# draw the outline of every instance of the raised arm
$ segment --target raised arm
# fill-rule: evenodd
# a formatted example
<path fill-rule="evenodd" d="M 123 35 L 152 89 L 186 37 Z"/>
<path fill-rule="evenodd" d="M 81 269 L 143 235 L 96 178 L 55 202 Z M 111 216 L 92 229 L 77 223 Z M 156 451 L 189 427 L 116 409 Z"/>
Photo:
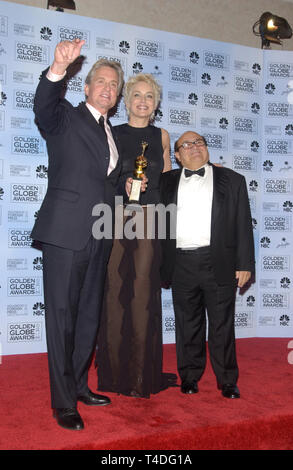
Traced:
<path fill-rule="evenodd" d="M 48 70 L 43 74 L 36 91 L 34 103 L 34 111 L 36 118 L 36 122 L 39 128 L 47 134 L 55 134 L 63 132 L 68 124 L 65 111 L 65 100 L 60 99 L 64 88 L 64 80 L 62 80 L 66 73 L 67 68 L 80 54 L 81 49 L 85 41 L 77 39 L 70 41 L 65 41 L 61 42 L 55 47 L 54 60 L 49 70 L 53 73 L 54 81 L 48 74 Z M 69 107 L 70 105 L 68 102 L 66 102 Z"/>

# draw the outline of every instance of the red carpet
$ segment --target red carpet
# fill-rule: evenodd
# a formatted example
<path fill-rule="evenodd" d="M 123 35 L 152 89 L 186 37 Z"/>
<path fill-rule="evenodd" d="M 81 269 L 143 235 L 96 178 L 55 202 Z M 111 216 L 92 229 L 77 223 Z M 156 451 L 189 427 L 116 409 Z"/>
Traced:
<path fill-rule="evenodd" d="M 147 399 L 130 398 L 109 394 L 113 403 L 106 407 L 89 407 L 80 403 L 79 410 L 85 422 L 85 429 L 81 431 L 70 431 L 60 428 L 52 417 L 49 392 L 47 362 L 46 354 L 11 356 L 3 356 L 0 368 L 0 405 L 1 409 L 0 434 L 0 450 L 163 450 L 286 450 L 293 449 L 293 364 L 288 363 L 288 347 L 289 339 L 257 339 L 237 339 L 237 347 L 240 372 L 239 386 L 241 393 L 241 400 L 231 400 L 223 398 L 216 387 L 216 382 L 209 363 L 206 371 L 199 385 L 199 394 L 190 396 L 182 395 L 179 388 L 171 388 Z M 176 372 L 175 345 L 164 345 L 164 372 Z M 90 386 L 94 392 L 96 387 L 96 374 L 93 366 L 90 371 Z"/>

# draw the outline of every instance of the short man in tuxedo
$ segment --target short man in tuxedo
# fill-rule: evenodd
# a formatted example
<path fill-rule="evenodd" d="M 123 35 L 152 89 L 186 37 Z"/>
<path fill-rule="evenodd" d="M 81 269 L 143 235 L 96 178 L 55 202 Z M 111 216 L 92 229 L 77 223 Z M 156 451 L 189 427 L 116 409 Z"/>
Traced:
<path fill-rule="evenodd" d="M 110 403 L 109 398 L 92 392 L 88 387 L 88 370 L 96 340 L 107 263 L 111 248 L 111 241 L 92 237 L 93 220 L 92 211 L 96 203 L 113 205 L 120 169 L 118 146 L 110 123 L 107 119 L 107 113 L 115 105 L 123 83 L 123 72 L 118 62 L 100 60 L 93 66 L 86 79 L 85 92 L 87 99 L 76 108 L 63 98 L 67 69 L 79 56 L 84 41 L 77 39 L 59 43 L 55 49 L 54 60 L 50 68 L 43 73 L 36 91 L 34 109 L 37 125 L 46 140 L 49 158 L 47 191 L 32 233 L 32 238 L 41 242 L 43 251 L 43 268 L 46 328 L 52 404 L 57 421 L 60 426 L 73 430 L 83 429 L 84 423 L 77 409 L 77 401 L 90 405 L 106 405 Z"/>
<path fill-rule="evenodd" d="M 183 167 L 163 174 L 161 182 L 161 200 L 166 207 L 173 202 L 177 207 L 173 230 L 175 236 L 170 235 L 173 229 L 169 225 L 167 239 L 162 241 L 163 259 L 161 273 L 163 282 L 171 283 L 176 326 L 176 345 L 178 369 L 181 380 L 181 392 L 190 394 L 198 392 L 198 383 L 204 371 L 206 362 L 206 310 L 208 319 L 208 345 L 212 367 L 223 396 L 230 398 L 240 398 L 240 393 L 237 386 L 238 372 L 235 345 L 234 317 L 236 288 L 244 286 L 249 280 L 254 269 L 254 248 L 251 217 L 245 178 L 232 170 L 210 164 L 208 148 L 204 138 L 195 132 L 189 131 L 183 134 L 175 144 L 175 155 Z"/>

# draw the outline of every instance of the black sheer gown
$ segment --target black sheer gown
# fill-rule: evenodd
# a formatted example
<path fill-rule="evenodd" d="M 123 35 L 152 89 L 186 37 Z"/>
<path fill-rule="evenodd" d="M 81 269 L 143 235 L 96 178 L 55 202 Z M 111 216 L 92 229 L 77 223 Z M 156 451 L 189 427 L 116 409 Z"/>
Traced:
<path fill-rule="evenodd" d="M 161 293 L 159 269 L 161 256 L 160 247 L 160 241 L 156 238 L 150 239 L 146 237 L 147 224 L 146 220 L 147 206 L 159 203 L 159 179 L 164 166 L 161 130 L 155 127 L 136 128 L 124 124 L 114 127 L 122 149 L 122 188 L 127 177 L 133 176 L 135 158 L 142 153 L 142 141 L 148 142 L 148 147 L 145 153 L 148 163 L 146 174 L 148 178 L 148 186 L 146 192 L 141 194 L 140 202 L 143 206 L 145 235 L 143 239 L 115 239 L 109 263 L 105 289 L 104 304 L 98 338 L 96 359 L 98 378 L 98 390 L 118 393 L 126 395 L 146 398 L 166 388 L 176 376 L 162 373 L 162 322 Z"/>

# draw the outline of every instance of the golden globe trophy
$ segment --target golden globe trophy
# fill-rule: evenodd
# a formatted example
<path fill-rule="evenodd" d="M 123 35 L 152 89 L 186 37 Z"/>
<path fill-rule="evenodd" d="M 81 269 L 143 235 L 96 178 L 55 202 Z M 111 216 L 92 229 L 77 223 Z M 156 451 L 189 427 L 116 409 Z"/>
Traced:
<path fill-rule="evenodd" d="M 144 175 L 144 171 L 147 166 L 147 160 L 144 154 L 147 147 L 148 147 L 148 143 L 146 142 L 142 142 L 142 154 L 137 157 L 135 161 L 135 168 L 133 174 L 133 180 L 130 194 L 129 199 L 129 203 L 134 203 L 139 204 L 141 189 L 141 181 Z"/>

